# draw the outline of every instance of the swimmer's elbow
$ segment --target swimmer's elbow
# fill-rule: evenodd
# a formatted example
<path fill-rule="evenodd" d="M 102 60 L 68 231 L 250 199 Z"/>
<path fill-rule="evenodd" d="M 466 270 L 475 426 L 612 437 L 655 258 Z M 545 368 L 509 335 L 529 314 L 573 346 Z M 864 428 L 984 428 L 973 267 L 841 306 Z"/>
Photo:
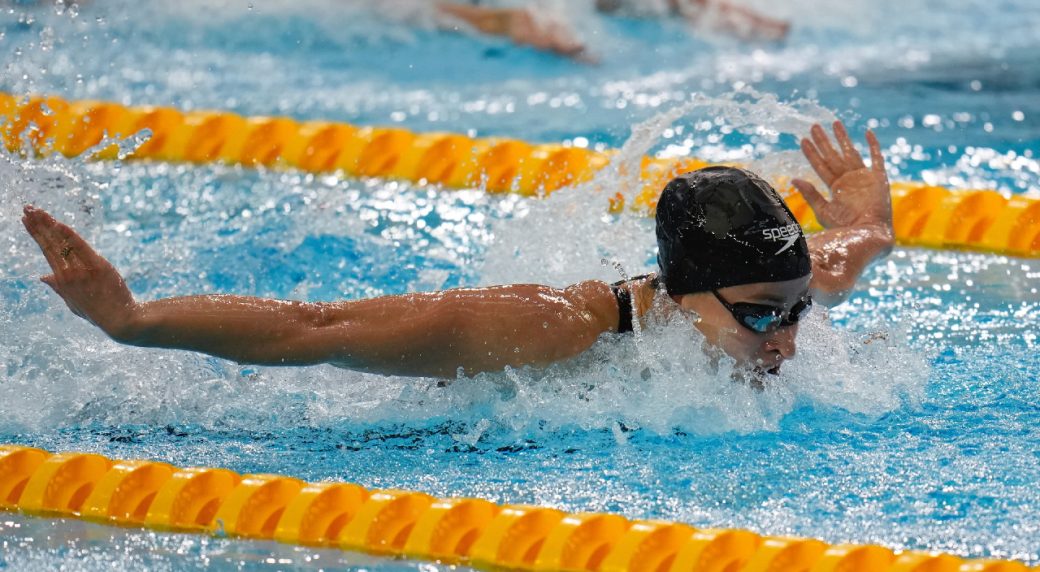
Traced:
<path fill-rule="evenodd" d="M 822 305 L 828 307 L 836 306 L 842 303 L 849 297 L 856 283 L 856 277 L 850 277 L 847 273 L 820 268 L 813 270 L 813 276 L 811 286 L 813 300 Z"/>

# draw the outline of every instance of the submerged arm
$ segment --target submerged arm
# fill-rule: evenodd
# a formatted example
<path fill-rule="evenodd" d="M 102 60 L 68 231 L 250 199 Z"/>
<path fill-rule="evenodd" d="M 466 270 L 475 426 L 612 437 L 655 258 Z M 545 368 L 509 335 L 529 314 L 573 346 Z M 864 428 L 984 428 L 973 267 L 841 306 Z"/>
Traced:
<path fill-rule="evenodd" d="M 607 284 L 591 281 L 560 290 L 531 284 L 394 296 L 339 303 L 306 303 L 237 296 L 189 296 L 137 303 L 119 273 L 73 230 L 42 211 L 28 206 L 23 221 L 54 271 L 41 279 L 64 299 L 73 312 L 99 327 L 115 340 L 131 345 L 192 350 L 244 363 L 288 365 L 327 363 L 382 374 L 454 377 L 460 367 L 468 374 L 501 369 L 506 366 L 543 365 L 579 354 L 617 322 L 617 309 Z"/>
<path fill-rule="evenodd" d="M 813 273 L 811 287 L 816 298 L 826 305 L 832 306 L 842 302 L 847 298 L 863 270 L 873 261 L 887 255 L 895 244 L 892 222 L 891 193 L 879 144 L 873 132 L 867 131 L 872 167 L 866 167 L 840 121 L 833 125 L 838 151 L 833 147 L 821 126 L 815 124 L 811 131 L 812 140 L 803 138 L 802 149 L 815 171 L 830 189 L 830 199 L 826 198 L 809 182 L 797 179 L 792 182 L 814 211 L 824 230 L 808 237 Z"/>

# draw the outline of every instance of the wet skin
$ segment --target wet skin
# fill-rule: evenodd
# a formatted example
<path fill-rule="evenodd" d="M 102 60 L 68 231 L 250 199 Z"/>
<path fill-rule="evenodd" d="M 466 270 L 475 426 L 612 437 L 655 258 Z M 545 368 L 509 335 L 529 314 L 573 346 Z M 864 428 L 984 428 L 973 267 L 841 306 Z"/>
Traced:
<path fill-rule="evenodd" d="M 798 325 L 782 326 L 771 332 L 759 333 L 742 326 L 711 292 L 673 297 L 683 309 L 694 312 L 700 318 L 694 323 L 708 343 L 721 349 L 738 362 L 760 371 L 777 373 L 782 362 L 795 356 Z M 719 293 L 732 304 L 741 302 L 768 305 L 787 311 L 807 295 L 810 282 L 810 276 L 787 281 L 747 284 L 719 289 Z"/>
<path fill-rule="evenodd" d="M 829 190 L 828 195 L 823 194 L 809 181 L 794 178 L 792 184 L 810 206 L 824 230 L 806 237 L 812 261 L 812 275 L 792 281 L 749 284 L 719 289 L 720 294 L 732 304 L 742 302 L 769 304 L 788 309 L 809 291 L 815 302 L 831 307 L 845 300 L 865 267 L 872 261 L 886 255 L 893 246 L 891 195 L 880 145 L 872 131 L 866 134 L 871 165 L 865 164 L 842 123 L 836 121 L 833 125 L 834 143 L 821 126 L 815 124 L 801 143 L 802 151 L 815 172 Z M 678 305 L 699 315 L 696 326 L 710 344 L 723 350 L 741 366 L 761 371 L 776 371 L 783 361 L 795 356 L 797 325 L 782 328 L 767 334 L 759 334 L 739 325 L 726 308 L 710 292 L 671 297 Z M 652 305 L 654 291 L 647 280 L 633 285 L 636 315 L 643 315 Z"/>
<path fill-rule="evenodd" d="M 119 272 L 77 233 L 42 210 L 26 206 L 23 224 L 42 252 L 52 272 L 40 279 L 62 298 L 73 313 L 89 321 L 117 341 L 131 345 L 196 351 L 242 363 L 281 365 L 306 365 L 324 363 L 387 375 L 446 377 L 524 366 L 539 367 L 576 356 L 591 347 L 603 332 L 618 331 L 619 307 L 608 284 L 593 279 L 563 288 L 524 284 L 418 293 L 361 300 L 311 303 L 229 295 L 198 295 L 137 302 Z M 866 167 L 840 122 L 834 124 L 836 148 L 818 124 L 802 142 L 803 152 L 830 192 L 826 197 L 809 182 L 795 179 L 793 184 L 811 206 L 824 230 L 807 237 L 812 263 L 812 276 L 785 282 L 738 285 L 719 290 L 731 304 L 741 302 L 769 304 L 789 310 L 808 290 L 816 301 L 829 306 L 843 301 L 868 263 L 888 253 L 893 244 L 890 191 L 879 144 L 870 131 L 867 136 L 873 165 Z M 696 326 L 710 343 L 752 369 L 769 372 L 794 355 L 797 325 L 762 334 L 743 328 L 710 292 L 675 297 L 674 302 L 701 317 Z M 636 316 L 645 314 L 655 294 L 646 281 L 633 284 Z"/>
<path fill-rule="evenodd" d="M 710 292 L 703 292 L 669 297 L 676 307 L 691 313 L 693 317 L 692 325 L 703 335 L 708 346 L 717 348 L 735 360 L 739 367 L 761 373 L 777 373 L 783 362 L 795 356 L 798 325 L 782 326 L 770 332 L 760 333 L 742 326 L 728 309 Z M 718 293 L 731 304 L 746 303 L 773 306 L 786 313 L 809 293 L 812 287 L 812 276 L 807 276 L 787 281 L 755 283 L 719 288 Z M 635 295 L 636 315 L 644 315 L 654 307 L 653 302 L 657 292 L 652 285 L 652 276 L 631 285 Z"/>

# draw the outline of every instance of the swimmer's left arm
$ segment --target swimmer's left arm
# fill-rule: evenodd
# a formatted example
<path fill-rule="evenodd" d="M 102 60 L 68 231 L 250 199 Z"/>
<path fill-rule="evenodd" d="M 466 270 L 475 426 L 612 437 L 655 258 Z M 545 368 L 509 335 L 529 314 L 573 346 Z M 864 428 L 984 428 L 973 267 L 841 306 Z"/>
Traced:
<path fill-rule="evenodd" d="M 41 280 L 53 289 L 76 315 L 89 321 L 115 340 L 128 345 L 196 351 L 242 363 L 270 365 L 306 365 L 324 363 L 385 375 L 455 377 L 460 369 L 470 375 L 485 371 L 500 371 L 505 367 L 542 366 L 578 355 L 592 345 L 602 333 L 615 330 L 619 321 L 617 302 L 608 284 L 591 280 L 563 288 L 523 284 L 400 295 L 331 303 L 309 303 L 228 295 L 183 296 L 138 303 L 119 272 L 71 228 L 40 209 L 26 205 L 23 224 L 39 246 L 52 271 Z"/>
<path fill-rule="evenodd" d="M 825 305 L 832 306 L 843 302 L 848 296 L 863 270 L 874 260 L 886 256 L 895 244 L 892 222 L 891 192 L 884 166 L 884 159 L 876 136 L 869 130 L 867 136 L 872 165 L 867 167 L 852 143 L 842 123 L 836 121 L 833 126 L 838 149 L 834 148 L 822 127 L 815 124 L 811 130 L 811 138 L 801 140 L 802 149 L 813 168 L 830 190 L 830 199 L 826 198 L 808 181 L 794 179 L 793 184 L 814 211 L 824 230 L 807 237 L 812 263 L 813 278 L 810 287 L 815 298 Z"/>

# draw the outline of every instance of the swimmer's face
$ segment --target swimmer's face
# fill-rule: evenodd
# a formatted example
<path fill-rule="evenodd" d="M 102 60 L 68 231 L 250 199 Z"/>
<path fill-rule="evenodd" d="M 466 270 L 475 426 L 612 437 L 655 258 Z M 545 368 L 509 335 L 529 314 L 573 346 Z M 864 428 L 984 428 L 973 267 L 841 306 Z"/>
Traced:
<path fill-rule="evenodd" d="M 783 361 L 794 356 L 796 352 L 795 339 L 799 325 L 782 326 L 770 332 L 759 333 L 741 325 L 721 301 L 711 292 L 705 292 L 673 297 L 684 309 L 694 311 L 701 319 L 695 325 L 711 344 L 720 348 L 739 363 L 759 371 L 776 373 Z M 787 312 L 807 296 L 810 276 L 787 281 L 756 283 L 720 288 L 717 293 L 729 304 L 747 303 L 773 306 Z"/>

